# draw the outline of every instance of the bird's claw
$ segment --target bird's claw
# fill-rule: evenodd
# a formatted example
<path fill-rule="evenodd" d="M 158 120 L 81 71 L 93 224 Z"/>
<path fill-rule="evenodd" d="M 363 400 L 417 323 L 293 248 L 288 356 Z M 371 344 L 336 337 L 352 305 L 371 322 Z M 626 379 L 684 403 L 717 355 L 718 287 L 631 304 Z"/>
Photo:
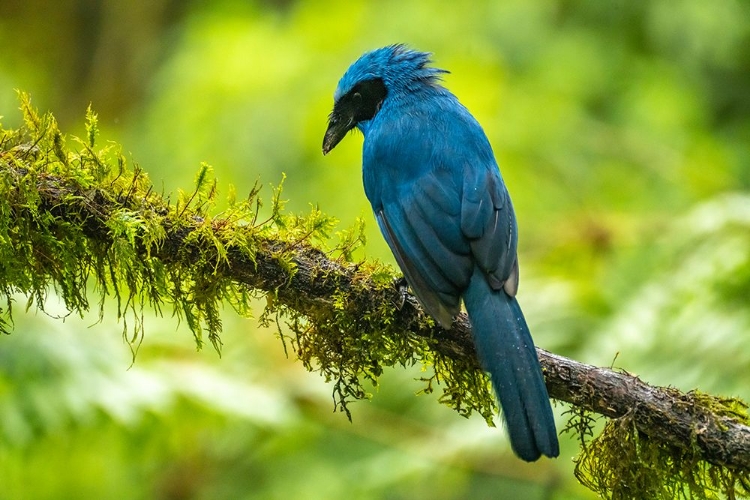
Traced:
<path fill-rule="evenodd" d="M 408 295 L 408 284 L 405 278 L 403 276 L 394 280 L 394 287 L 399 293 L 399 297 L 397 302 L 395 305 L 397 310 L 401 310 L 405 303 Z"/>

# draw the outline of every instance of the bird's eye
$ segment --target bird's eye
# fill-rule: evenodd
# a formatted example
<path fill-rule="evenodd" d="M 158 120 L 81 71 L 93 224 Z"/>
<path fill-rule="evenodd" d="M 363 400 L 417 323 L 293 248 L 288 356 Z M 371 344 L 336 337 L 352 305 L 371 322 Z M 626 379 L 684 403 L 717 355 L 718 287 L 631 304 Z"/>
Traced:
<path fill-rule="evenodd" d="M 355 92 L 352 97 L 356 100 L 360 100 L 362 98 L 361 93 L 357 92 Z"/>

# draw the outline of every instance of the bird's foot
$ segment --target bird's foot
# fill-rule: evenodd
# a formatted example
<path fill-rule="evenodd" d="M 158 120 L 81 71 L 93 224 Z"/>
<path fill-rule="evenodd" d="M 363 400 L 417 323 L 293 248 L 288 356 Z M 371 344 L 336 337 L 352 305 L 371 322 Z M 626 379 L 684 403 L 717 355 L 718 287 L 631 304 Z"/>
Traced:
<path fill-rule="evenodd" d="M 396 304 L 396 310 L 401 310 L 405 303 L 408 295 L 408 284 L 405 278 L 403 276 L 394 280 L 394 287 L 399 293 L 399 298 Z"/>

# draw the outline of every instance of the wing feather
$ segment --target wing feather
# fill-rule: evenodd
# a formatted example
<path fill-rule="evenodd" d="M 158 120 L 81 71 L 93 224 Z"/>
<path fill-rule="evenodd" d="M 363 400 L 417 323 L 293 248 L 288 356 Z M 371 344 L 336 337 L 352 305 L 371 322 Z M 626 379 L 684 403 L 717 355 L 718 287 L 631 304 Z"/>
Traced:
<path fill-rule="evenodd" d="M 505 282 L 511 279 L 515 284 L 510 283 L 506 290 L 512 290 L 514 295 L 517 288 L 517 231 L 513 209 L 510 199 L 496 166 L 489 168 L 472 168 L 464 177 L 464 186 L 461 211 L 461 229 L 469 240 L 474 259 L 487 276 L 491 286 L 495 289 L 503 288 Z"/>
<path fill-rule="evenodd" d="M 380 210 L 376 215 L 379 226 L 397 262 L 413 291 L 426 311 L 446 329 L 450 328 L 453 316 L 457 315 L 459 308 L 459 295 L 449 296 L 437 292 L 433 286 L 427 279 L 429 275 L 424 268 L 424 264 L 419 266 L 417 261 L 409 257 L 411 250 L 408 244 L 412 238 L 404 238 L 403 232 L 396 232 L 384 210 Z"/>

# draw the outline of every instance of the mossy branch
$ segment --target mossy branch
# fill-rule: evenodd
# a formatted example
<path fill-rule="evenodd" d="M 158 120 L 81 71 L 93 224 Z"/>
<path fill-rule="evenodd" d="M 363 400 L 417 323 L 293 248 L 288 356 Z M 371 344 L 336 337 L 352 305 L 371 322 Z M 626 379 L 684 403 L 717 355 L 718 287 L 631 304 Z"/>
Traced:
<path fill-rule="evenodd" d="M 96 114 L 87 112 L 86 140 L 78 140 L 79 150 L 68 150 L 51 114 L 38 116 L 23 93 L 20 97 L 26 125 L 19 130 L 0 130 L 0 292 L 6 304 L 0 328 L 10 330 L 13 299 L 20 293 L 28 298 L 28 306 L 44 307 L 46 294 L 53 289 L 62 297 L 70 311 L 81 314 L 89 310 L 88 285 L 98 294 L 101 315 L 105 298 L 114 296 L 128 341 L 135 346 L 143 338 L 142 311 L 147 306 L 159 312 L 166 305 L 191 328 L 199 347 L 205 335 L 220 350 L 220 305 L 227 304 L 249 316 L 249 297 L 266 297 L 261 322 L 284 321 L 290 329 L 279 330 L 285 349 L 290 348 L 309 370 L 316 370 L 333 383 L 335 407 L 349 414 L 347 402 L 368 397 L 363 381 L 375 383 L 385 366 L 423 364 L 435 374 L 424 380 L 426 393 L 442 386 L 441 401 L 465 416 L 477 411 L 491 424 L 496 408 L 486 377 L 477 364 L 467 318 L 461 314 L 447 332 L 428 319 L 391 267 L 369 262 L 349 263 L 352 250 L 363 241 L 361 225 L 339 234 L 341 245 L 331 250 L 322 250 L 336 222 L 316 209 L 304 217 L 284 214 L 279 188 L 274 192 L 270 218 L 261 219 L 257 185 L 246 199 L 238 203 L 232 191 L 226 211 L 212 214 L 217 189 L 208 165 L 201 166 L 194 191 L 181 194 L 175 206 L 154 192 L 144 172 L 136 166 L 130 172 L 121 153 L 112 144 L 97 150 Z M 567 429 L 579 436 L 583 449 L 575 471 L 581 481 L 607 498 L 714 498 L 705 492 L 719 491 L 731 498 L 747 494 L 750 474 L 750 422 L 744 405 L 739 401 L 651 386 L 629 374 L 579 363 L 539 349 L 539 354 L 551 397 L 571 404 L 573 415 Z M 590 440 L 592 412 L 611 418 L 600 436 Z"/>

